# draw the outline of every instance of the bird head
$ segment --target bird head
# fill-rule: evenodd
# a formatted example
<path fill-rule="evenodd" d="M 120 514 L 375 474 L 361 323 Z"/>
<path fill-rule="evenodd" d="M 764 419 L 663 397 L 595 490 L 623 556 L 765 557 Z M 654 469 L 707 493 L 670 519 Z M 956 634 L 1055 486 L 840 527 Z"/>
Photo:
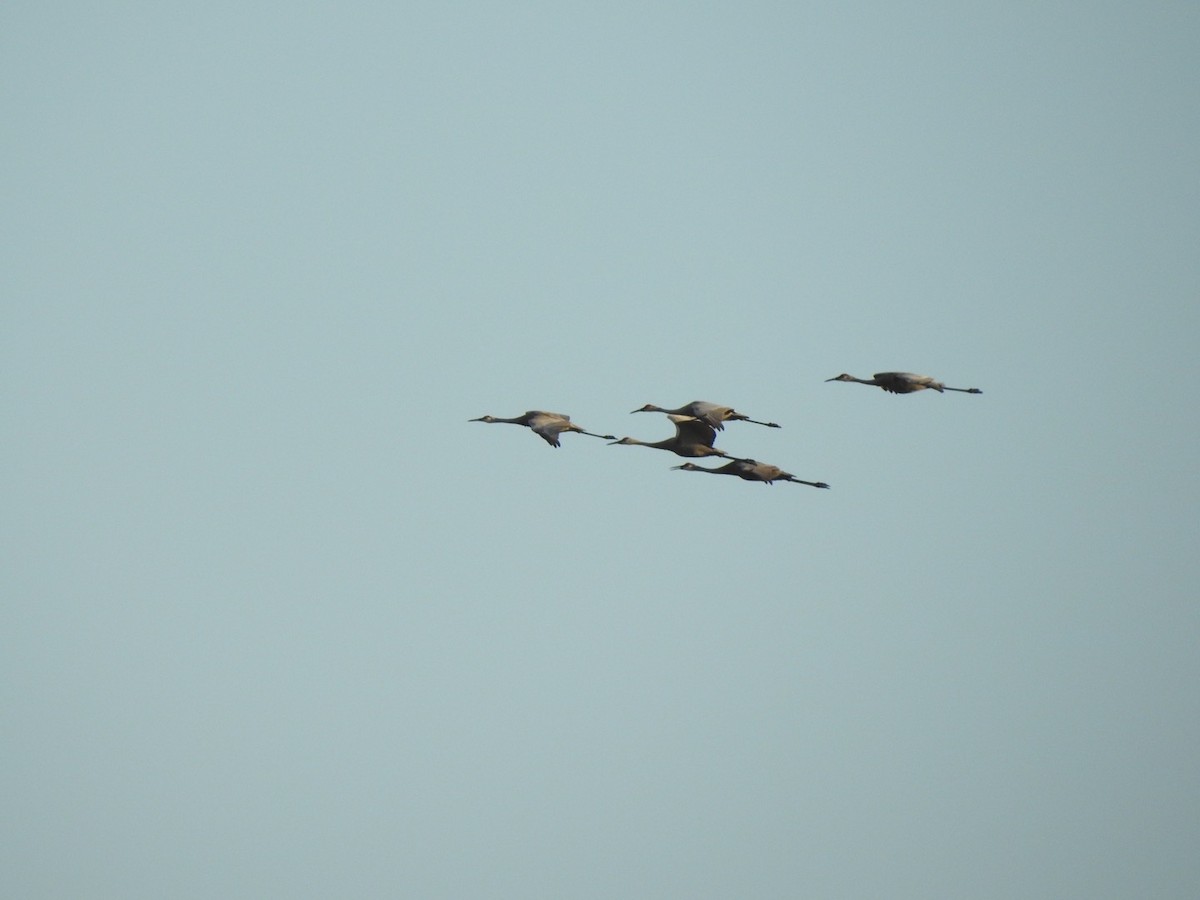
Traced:
<path fill-rule="evenodd" d="M 495 417 L 491 415 L 485 415 L 481 417 L 467 420 L 473 422 L 486 422 L 490 423 L 495 421 Z"/>
<path fill-rule="evenodd" d="M 627 445 L 636 443 L 634 439 L 630 437 L 624 437 L 618 440 L 609 441 L 609 445 L 620 444 Z"/>
<path fill-rule="evenodd" d="M 672 470 L 679 470 L 692 471 L 701 470 L 701 467 L 689 462 L 678 466 L 671 467 Z"/>
<path fill-rule="evenodd" d="M 631 411 L 631 413 L 642 412 L 650 412 L 659 411 L 659 408 L 652 404 L 647 404 L 635 410 Z"/>
<path fill-rule="evenodd" d="M 853 381 L 855 378 L 847 373 L 843 373 L 839 375 L 829 379 L 824 380 L 827 382 L 832 381 Z"/>

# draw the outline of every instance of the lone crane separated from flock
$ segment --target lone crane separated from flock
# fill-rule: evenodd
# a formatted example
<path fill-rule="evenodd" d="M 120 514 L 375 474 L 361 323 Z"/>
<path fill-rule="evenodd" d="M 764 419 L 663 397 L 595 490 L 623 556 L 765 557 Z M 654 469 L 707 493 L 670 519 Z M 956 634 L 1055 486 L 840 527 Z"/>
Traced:
<path fill-rule="evenodd" d="M 906 394 L 928 389 L 933 389 L 940 393 L 944 391 L 955 391 L 981 395 L 981 390 L 977 388 L 959 388 L 947 386 L 929 376 L 903 372 L 878 372 L 870 379 L 861 379 L 844 373 L 825 381 L 835 381 L 852 382 L 881 387 L 884 391 L 896 394 Z"/>
<path fill-rule="evenodd" d="M 673 415 L 694 417 L 706 423 L 716 430 L 723 430 L 725 421 L 744 421 L 772 428 L 782 427 L 774 422 L 763 422 L 751 419 L 730 407 L 702 401 L 694 401 L 677 409 L 664 409 L 649 403 L 633 412 L 659 412 Z"/>
<path fill-rule="evenodd" d="M 488 415 L 468 420 L 490 423 L 505 423 L 521 425 L 529 428 L 554 448 L 560 447 L 559 435 L 565 432 L 572 432 L 608 440 L 615 440 L 615 435 L 604 435 L 588 432 L 578 425 L 571 422 L 569 416 L 560 413 L 532 410 L 514 418 L 500 418 Z"/>
<path fill-rule="evenodd" d="M 716 469 L 703 467 L 690 463 L 672 467 L 673 470 L 695 471 L 721 475 L 732 475 L 748 481 L 757 481 L 769 485 L 777 481 L 791 482 L 826 489 L 830 487 L 827 483 L 806 481 L 798 478 L 774 465 L 763 463 L 750 459 L 736 459 L 729 463 Z"/>
<path fill-rule="evenodd" d="M 668 414 L 668 418 L 674 423 L 676 432 L 673 437 L 656 442 L 644 442 L 628 436 L 610 443 L 614 444 L 643 446 L 670 451 L 680 456 L 693 458 L 715 456 L 738 459 L 714 447 L 716 435 L 716 429 L 706 421 L 690 416 L 675 414 Z"/>

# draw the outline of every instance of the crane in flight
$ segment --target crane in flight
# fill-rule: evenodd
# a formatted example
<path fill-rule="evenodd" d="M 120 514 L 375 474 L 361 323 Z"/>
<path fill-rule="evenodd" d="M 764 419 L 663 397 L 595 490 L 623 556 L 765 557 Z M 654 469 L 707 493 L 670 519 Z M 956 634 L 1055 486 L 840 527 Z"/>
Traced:
<path fill-rule="evenodd" d="M 659 412 L 673 415 L 694 417 L 706 423 L 716 430 L 723 430 L 725 421 L 744 421 L 772 428 L 782 427 L 774 422 L 763 422 L 751 419 L 730 407 L 702 401 L 694 401 L 677 409 L 664 409 L 649 403 L 633 412 Z"/>
<path fill-rule="evenodd" d="M 813 482 L 800 479 L 774 465 L 763 463 L 750 459 L 737 459 L 716 469 L 706 468 L 690 463 L 672 467 L 676 470 L 706 472 L 712 474 L 736 476 L 748 481 L 757 481 L 769 485 L 777 481 L 792 482 L 812 486 L 816 488 L 829 489 L 829 485 L 823 482 Z"/>
<path fill-rule="evenodd" d="M 825 381 L 835 381 L 852 382 L 881 387 L 884 391 L 896 394 L 906 394 L 928 389 L 933 389 L 940 393 L 944 391 L 955 391 L 981 395 L 981 390 L 977 388 L 959 388 L 947 386 L 929 376 L 903 372 L 883 372 L 875 374 L 871 379 L 861 379 L 845 373 Z"/>
<path fill-rule="evenodd" d="M 693 458 L 715 456 L 737 459 L 714 447 L 716 430 L 711 424 L 696 417 L 677 414 L 667 414 L 675 427 L 675 436 L 656 442 L 644 442 L 628 436 L 610 443 L 614 444 L 643 446 L 670 451 L 680 456 Z"/>
<path fill-rule="evenodd" d="M 604 435 L 592 433 L 571 422 L 568 415 L 537 410 L 532 410 L 514 418 L 501 418 L 489 415 L 469 420 L 490 423 L 505 423 L 521 425 L 529 428 L 554 448 L 560 447 L 559 435 L 565 432 L 572 432 L 609 440 L 615 440 L 615 435 Z"/>

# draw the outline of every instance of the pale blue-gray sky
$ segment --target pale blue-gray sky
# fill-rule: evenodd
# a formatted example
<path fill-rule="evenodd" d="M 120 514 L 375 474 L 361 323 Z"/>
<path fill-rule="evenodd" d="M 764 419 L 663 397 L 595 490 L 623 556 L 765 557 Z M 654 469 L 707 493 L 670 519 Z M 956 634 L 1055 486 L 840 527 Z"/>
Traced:
<path fill-rule="evenodd" d="M 2 870 L 11 897 L 333 897 L 1193 898 L 1200 895 L 1200 614 L 1197 607 L 1196 337 L 1200 329 L 1200 9 L 1194 4 L 405 3 L 303 4 L 12 4 L 0 16 L 0 95 L 3 105 L 3 340 Z M 785 427 L 729 426 L 719 445 L 834 485 L 830 492 L 669 471 L 677 457 L 572 435 L 554 452 L 527 430 L 466 420 L 539 408 L 567 411 L 588 429 L 657 440 L 669 425 L 632 408 L 718 400 Z M 890 369 L 921 371 L 985 393 L 900 396 L 823 379 Z"/>

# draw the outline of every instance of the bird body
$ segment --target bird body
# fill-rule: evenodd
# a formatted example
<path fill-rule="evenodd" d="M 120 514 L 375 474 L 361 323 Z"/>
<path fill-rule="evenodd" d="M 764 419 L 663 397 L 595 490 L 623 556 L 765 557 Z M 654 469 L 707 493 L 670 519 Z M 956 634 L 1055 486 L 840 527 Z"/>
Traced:
<path fill-rule="evenodd" d="M 963 389 L 947 386 L 929 376 L 903 372 L 883 372 L 875 374 L 871 379 L 861 379 L 844 373 L 825 381 L 835 381 L 852 382 L 881 387 L 886 392 L 897 394 L 906 394 L 928 389 L 933 389 L 940 393 L 948 390 L 976 394 L 983 393 L 978 388 Z"/>
<path fill-rule="evenodd" d="M 731 475 L 750 481 L 757 481 L 768 485 L 778 481 L 798 483 L 828 490 L 829 485 L 823 482 L 813 482 L 800 479 L 776 466 L 749 459 L 736 459 L 726 465 L 713 469 L 698 466 L 692 463 L 687 463 L 672 468 L 679 470 L 705 472 L 712 474 Z"/>
<path fill-rule="evenodd" d="M 665 450 L 672 452 L 679 456 L 696 458 L 710 456 L 717 456 L 735 459 L 724 452 L 714 447 L 716 430 L 710 423 L 695 417 L 672 413 L 667 415 L 675 426 L 676 432 L 673 437 L 657 442 L 645 442 L 629 437 L 625 437 L 611 443 L 625 445 L 636 445 Z"/>
<path fill-rule="evenodd" d="M 773 428 L 780 428 L 778 424 L 770 422 L 760 422 L 749 418 L 730 407 L 702 401 L 694 401 L 677 409 L 664 409 L 649 403 L 633 412 L 661 412 L 670 415 L 676 415 L 696 418 L 706 423 L 716 430 L 723 430 L 725 421 L 744 421 L 762 425 Z"/>
<path fill-rule="evenodd" d="M 522 425 L 529 428 L 554 448 L 560 447 L 559 435 L 565 432 L 572 432 L 609 440 L 613 440 L 615 436 L 594 434 L 571 422 L 569 416 L 564 414 L 537 410 L 532 410 L 514 418 L 501 418 L 488 415 L 469 420 L 490 423 L 505 423 Z"/>

